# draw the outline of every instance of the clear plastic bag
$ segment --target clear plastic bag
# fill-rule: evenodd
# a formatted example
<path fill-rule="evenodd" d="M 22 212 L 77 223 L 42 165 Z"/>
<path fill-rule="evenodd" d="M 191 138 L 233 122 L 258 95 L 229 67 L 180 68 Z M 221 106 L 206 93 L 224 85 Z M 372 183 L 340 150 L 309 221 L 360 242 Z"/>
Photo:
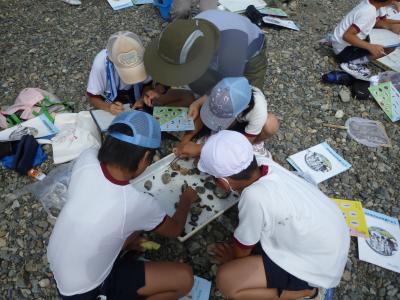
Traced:
<path fill-rule="evenodd" d="M 66 202 L 67 200 L 67 190 L 70 180 L 73 166 L 74 162 L 70 162 L 70 163 L 59 165 L 55 168 L 49 172 L 49 173 L 43 180 L 35 182 L 26 186 L 18 193 L 17 197 L 27 193 L 31 193 L 38 199 L 39 199 L 47 213 L 52 217 L 55 218 Z"/>

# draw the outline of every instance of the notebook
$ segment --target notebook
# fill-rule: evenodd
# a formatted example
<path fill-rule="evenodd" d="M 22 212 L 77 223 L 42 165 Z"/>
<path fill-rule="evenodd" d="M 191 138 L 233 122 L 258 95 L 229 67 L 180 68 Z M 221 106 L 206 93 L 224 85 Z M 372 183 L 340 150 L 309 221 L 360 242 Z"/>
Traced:
<path fill-rule="evenodd" d="M 371 44 L 375 44 L 384 46 L 386 48 L 396 48 L 400 46 L 400 35 L 385 29 L 373 29 L 370 34 L 370 40 Z"/>

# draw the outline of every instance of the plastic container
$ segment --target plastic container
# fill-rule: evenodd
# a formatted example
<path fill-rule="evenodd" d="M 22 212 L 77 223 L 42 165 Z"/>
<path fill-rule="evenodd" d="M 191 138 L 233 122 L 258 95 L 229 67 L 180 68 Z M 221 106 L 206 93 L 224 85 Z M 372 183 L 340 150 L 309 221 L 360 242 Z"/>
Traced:
<path fill-rule="evenodd" d="M 170 11 L 172 3 L 173 0 L 154 0 L 154 2 L 153 2 L 156 7 L 158 7 L 160 14 L 164 21 L 169 21 L 170 15 Z"/>

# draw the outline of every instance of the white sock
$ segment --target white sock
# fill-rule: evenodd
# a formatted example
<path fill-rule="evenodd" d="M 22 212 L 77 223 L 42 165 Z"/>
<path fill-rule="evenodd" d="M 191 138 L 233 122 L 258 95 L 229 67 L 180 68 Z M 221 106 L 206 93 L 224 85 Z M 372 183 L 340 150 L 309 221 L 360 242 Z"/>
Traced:
<path fill-rule="evenodd" d="M 370 60 L 368 57 L 369 56 L 365 56 L 363 57 L 349 61 L 348 63 L 352 64 L 361 65 L 367 64 Z"/>

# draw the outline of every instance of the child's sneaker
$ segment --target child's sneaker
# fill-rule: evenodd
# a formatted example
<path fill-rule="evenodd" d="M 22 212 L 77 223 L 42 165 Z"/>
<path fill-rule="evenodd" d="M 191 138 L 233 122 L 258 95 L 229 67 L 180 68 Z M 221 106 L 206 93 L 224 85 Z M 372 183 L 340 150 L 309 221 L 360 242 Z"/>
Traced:
<path fill-rule="evenodd" d="M 64 2 L 71 5 L 81 5 L 81 1 L 79 0 L 61 0 Z"/>
<path fill-rule="evenodd" d="M 371 77 L 371 72 L 369 69 L 362 65 L 347 63 L 342 63 L 340 66 L 344 71 L 356 78 L 360 80 L 369 81 L 370 75 Z"/>
<path fill-rule="evenodd" d="M 267 158 L 272 159 L 272 156 L 270 152 L 266 149 L 265 144 L 263 141 L 257 144 L 253 144 L 253 151 L 255 155 L 262 156 Z"/>

